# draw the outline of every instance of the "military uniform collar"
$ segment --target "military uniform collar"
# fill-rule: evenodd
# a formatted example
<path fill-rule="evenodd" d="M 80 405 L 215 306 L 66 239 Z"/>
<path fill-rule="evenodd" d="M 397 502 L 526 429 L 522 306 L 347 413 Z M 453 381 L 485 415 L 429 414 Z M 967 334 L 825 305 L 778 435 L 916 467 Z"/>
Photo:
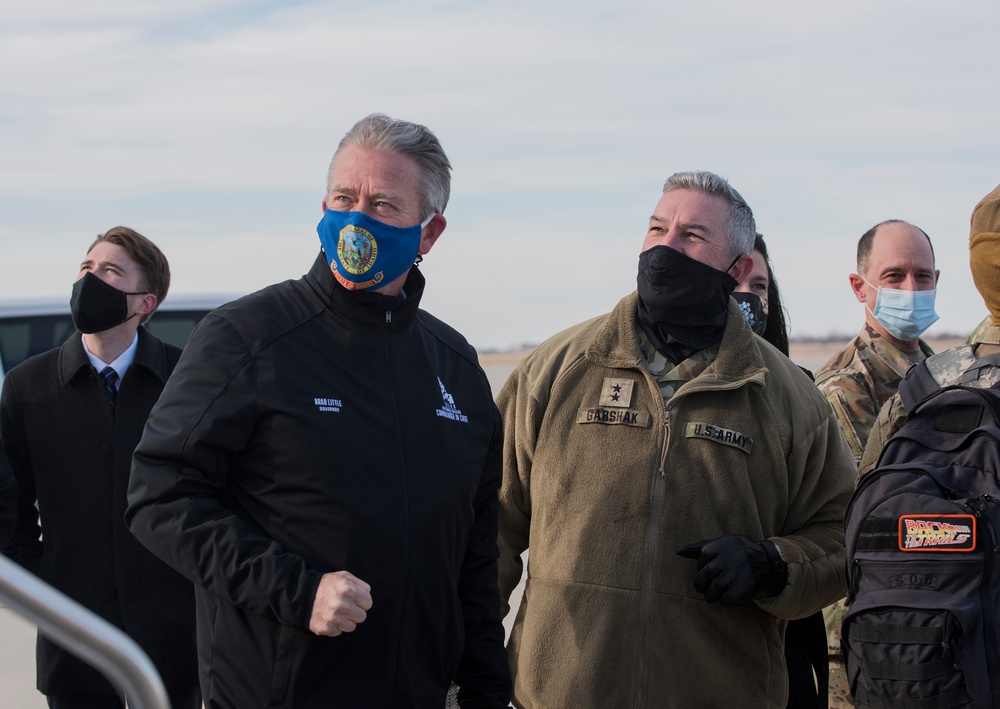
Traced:
<path fill-rule="evenodd" d="M 991 325 L 987 327 L 975 337 L 975 344 L 979 344 L 1000 345 L 1000 326 L 996 325 Z"/>
<path fill-rule="evenodd" d="M 867 322 L 862 328 L 859 339 L 874 355 L 884 362 L 901 378 L 905 375 L 911 365 L 934 354 L 933 350 L 922 339 L 918 340 L 919 351 L 911 353 L 902 351 L 889 340 L 873 329 Z"/>
<path fill-rule="evenodd" d="M 752 332 L 735 300 L 730 298 L 728 309 L 727 321 L 717 355 L 702 375 L 727 383 L 733 383 L 751 380 L 763 384 L 766 371 L 760 349 L 767 345 Z M 637 291 L 621 300 L 601 327 L 597 331 L 586 349 L 585 356 L 591 361 L 604 366 L 620 368 L 646 368 L 645 360 L 640 349 L 638 333 L 641 329 L 637 317 Z"/>

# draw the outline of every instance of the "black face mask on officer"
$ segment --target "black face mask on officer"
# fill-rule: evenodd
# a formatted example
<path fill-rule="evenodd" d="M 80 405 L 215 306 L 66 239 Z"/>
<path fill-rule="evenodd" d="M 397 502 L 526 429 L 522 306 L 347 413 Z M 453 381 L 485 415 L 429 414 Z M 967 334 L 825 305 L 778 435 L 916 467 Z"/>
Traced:
<path fill-rule="evenodd" d="M 665 245 L 657 245 L 640 254 L 637 280 L 639 324 L 655 348 L 675 364 L 721 339 L 726 325 L 729 298 L 739 282 L 726 271 L 718 270 Z M 739 260 L 737 255 L 729 269 Z"/>
<path fill-rule="evenodd" d="M 766 330 L 768 312 L 768 308 L 766 303 L 758 294 L 750 292 L 733 292 L 732 297 L 740 307 L 742 313 L 748 324 L 754 333 L 762 337 Z"/>
<path fill-rule="evenodd" d="M 90 334 L 104 331 L 121 324 L 138 314 L 129 315 L 127 295 L 144 295 L 148 292 L 126 292 L 113 287 L 89 271 L 76 281 L 73 286 L 70 304 L 72 317 L 75 325 L 82 333 Z"/>

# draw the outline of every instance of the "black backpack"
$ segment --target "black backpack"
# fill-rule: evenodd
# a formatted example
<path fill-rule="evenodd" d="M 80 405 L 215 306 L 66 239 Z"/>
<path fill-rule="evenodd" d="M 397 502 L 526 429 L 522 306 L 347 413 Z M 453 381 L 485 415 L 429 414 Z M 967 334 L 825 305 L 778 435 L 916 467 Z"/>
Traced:
<path fill-rule="evenodd" d="M 875 469 L 862 478 L 849 504 L 845 520 L 848 586 L 847 609 L 842 626 L 842 645 L 848 681 L 857 707 L 898 707 L 908 709 L 946 709 L 950 707 L 1000 707 L 1000 437 L 1000 390 L 958 386 L 939 388 L 925 367 L 914 367 L 901 385 L 900 393 L 908 412 L 906 422 L 885 446 Z"/>

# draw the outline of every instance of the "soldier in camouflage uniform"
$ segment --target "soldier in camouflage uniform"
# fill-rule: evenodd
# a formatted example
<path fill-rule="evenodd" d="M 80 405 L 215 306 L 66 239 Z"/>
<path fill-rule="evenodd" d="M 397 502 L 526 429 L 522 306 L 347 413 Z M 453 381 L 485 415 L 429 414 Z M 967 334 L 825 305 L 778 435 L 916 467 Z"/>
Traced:
<path fill-rule="evenodd" d="M 858 244 L 857 272 L 849 277 L 856 298 L 865 305 L 865 324 L 860 333 L 816 373 L 816 384 L 827 398 L 837 415 L 840 426 L 856 459 L 860 460 L 870 431 L 882 406 L 894 393 L 909 367 L 934 353 L 919 336 L 921 330 L 938 318 L 925 318 L 916 328 L 913 323 L 900 323 L 902 316 L 892 312 L 886 317 L 885 303 L 889 298 L 916 292 L 933 292 L 939 275 L 934 266 L 934 256 L 929 239 L 923 231 L 907 223 L 894 220 L 877 225 L 864 234 Z"/>
<path fill-rule="evenodd" d="M 961 383 L 965 372 L 979 357 L 1000 352 L 1000 255 L 1000 185 L 975 206 L 971 220 L 970 263 L 974 281 L 990 312 L 989 320 L 977 327 L 970 338 L 972 342 L 929 357 L 926 364 L 934 379 L 942 386 Z M 859 477 L 873 469 L 887 441 L 903 424 L 907 414 L 897 392 L 882 408 L 870 433 L 859 467 Z M 1000 380 L 1000 368 L 989 367 L 980 370 L 978 380 L 971 382 L 974 386 L 988 387 Z"/>
<path fill-rule="evenodd" d="M 973 343 L 946 350 L 928 359 L 927 364 L 930 372 L 939 385 L 944 386 L 963 383 L 963 374 L 978 358 L 988 354 L 1000 353 L 1000 327 L 991 321 L 990 325 L 980 330 Z M 899 430 L 906 418 L 906 412 L 897 392 L 881 411 L 872 430 L 859 467 L 859 477 L 873 469 L 888 439 Z M 1000 367 L 987 367 L 979 371 L 977 378 L 969 382 L 972 386 L 991 387 L 1000 380 Z"/>
<path fill-rule="evenodd" d="M 917 339 L 917 350 L 902 350 L 890 339 L 866 322 L 859 335 L 825 364 L 816 375 L 817 385 L 830 402 L 838 418 L 839 423 L 857 462 L 860 460 L 870 432 L 882 407 L 896 392 L 900 382 L 910 366 L 933 355 L 933 350 L 923 340 Z"/>
<path fill-rule="evenodd" d="M 933 351 L 918 335 L 937 318 L 933 311 L 933 295 L 938 276 L 929 237 L 919 228 L 897 219 L 875 225 L 859 239 L 857 254 L 857 272 L 849 277 L 855 297 L 865 305 L 865 323 L 860 333 L 817 372 L 816 383 L 835 411 L 839 425 L 855 457 L 859 461 L 881 407 L 895 394 L 901 380 L 911 365 L 932 355 Z M 845 608 L 843 600 L 823 610 L 828 636 L 830 707 L 852 706 L 840 645 L 840 628 Z M 909 319 L 907 310 L 894 307 L 911 305 L 912 292 L 921 292 L 922 306 L 930 298 L 930 312 L 913 309 L 918 317 Z"/>
<path fill-rule="evenodd" d="M 929 358 L 927 362 L 930 373 L 941 386 L 963 383 L 963 374 L 979 357 L 1000 352 L 1000 185 L 979 202 L 972 214 L 970 245 L 970 264 L 974 281 L 990 313 L 990 324 L 985 327 L 977 327 L 972 343 L 948 350 Z M 897 393 L 882 409 L 873 428 L 859 467 L 859 476 L 873 469 L 888 439 L 901 427 L 905 417 L 905 410 Z M 987 367 L 980 370 L 976 379 L 970 382 L 974 386 L 989 387 L 1000 380 L 1000 368 Z"/>

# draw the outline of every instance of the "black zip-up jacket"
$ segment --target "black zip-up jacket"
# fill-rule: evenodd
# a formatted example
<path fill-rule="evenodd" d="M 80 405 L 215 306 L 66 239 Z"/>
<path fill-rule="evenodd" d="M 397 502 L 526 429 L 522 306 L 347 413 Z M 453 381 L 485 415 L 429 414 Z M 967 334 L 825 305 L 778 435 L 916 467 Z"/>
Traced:
<path fill-rule="evenodd" d="M 126 520 L 135 536 L 196 584 L 201 681 L 206 708 L 442 707 L 450 681 L 460 684 L 462 707 L 507 707 L 510 685 L 496 583 L 497 494 L 501 473 L 501 423 L 473 349 L 459 334 L 418 307 L 424 282 L 416 268 L 410 270 L 402 298 L 348 291 L 336 284 L 322 252 L 306 277 L 276 285 L 216 310 L 197 327 L 146 426 L 134 459 Z M 356 630 L 330 639 L 307 631 L 314 595 L 322 573 L 347 570 L 371 585 L 373 606 Z"/>

